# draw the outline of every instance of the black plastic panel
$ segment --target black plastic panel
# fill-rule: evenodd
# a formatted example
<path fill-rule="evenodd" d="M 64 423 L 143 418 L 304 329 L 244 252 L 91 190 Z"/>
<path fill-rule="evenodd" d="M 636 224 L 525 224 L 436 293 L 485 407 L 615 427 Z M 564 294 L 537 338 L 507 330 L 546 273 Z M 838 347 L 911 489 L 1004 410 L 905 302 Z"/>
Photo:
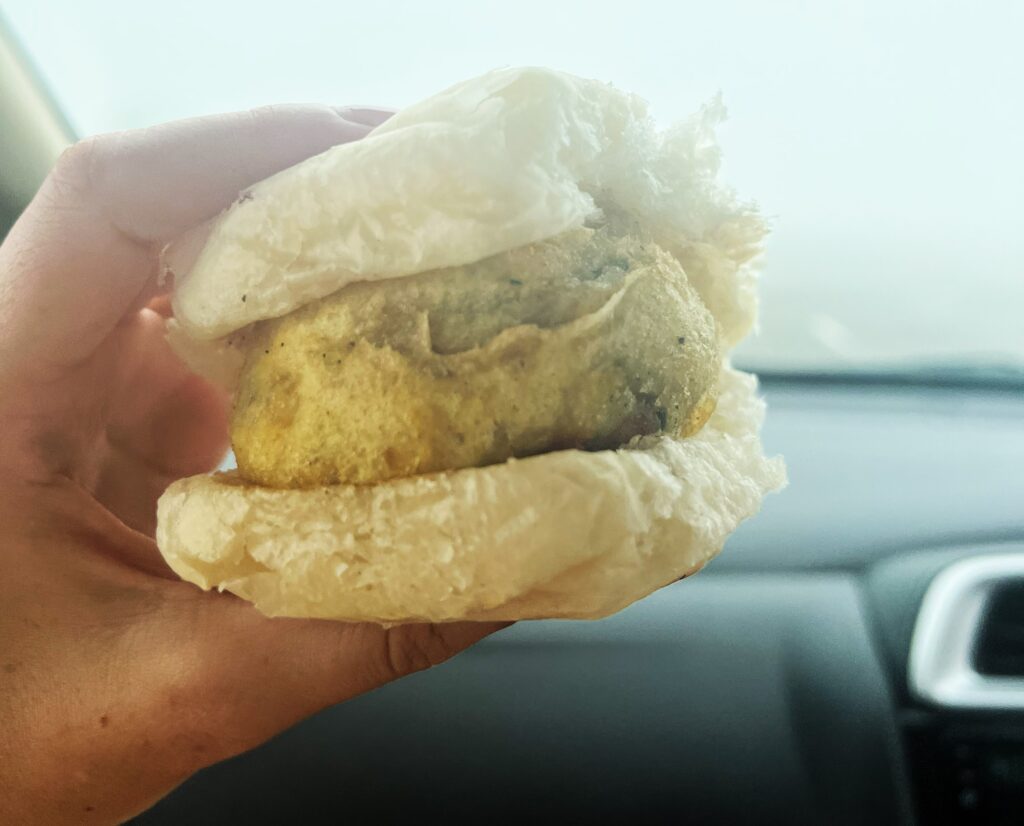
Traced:
<path fill-rule="evenodd" d="M 979 714 L 929 714 L 915 715 L 906 721 L 905 734 L 917 804 L 919 826 L 1020 826 L 1024 821 L 1024 721 L 1019 715 Z"/>

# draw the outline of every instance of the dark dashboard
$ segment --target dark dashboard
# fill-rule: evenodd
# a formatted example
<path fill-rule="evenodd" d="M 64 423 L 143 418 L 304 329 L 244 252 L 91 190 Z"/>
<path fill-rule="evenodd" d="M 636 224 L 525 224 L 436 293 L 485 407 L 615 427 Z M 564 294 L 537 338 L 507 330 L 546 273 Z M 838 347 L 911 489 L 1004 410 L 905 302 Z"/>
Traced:
<path fill-rule="evenodd" d="M 1024 707 L 971 707 L 932 701 L 907 687 L 920 608 L 938 575 L 963 558 L 1024 556 L 1024 392 L 1020 388 L 815 380 L 774 376 L 763 385 L 769 404 L 765 445 L 787 457 L 791 487 L 768 500 L 761 515 L 741 528 L 707 570 L 601 622 L 523 622 L 447 664 L 320 714 L 253 752 L 202 772 L 135 822 L 140 824 L 319 823 L 641 822 L 731 824 L 920 824 L 1024 822 Z M 1010 647 L 1008 662 L 1024 651 L 1024 612 L 1021 597 L 1001 614 L 997 637 Z M 1024 698 L 1024 673 L 988 677 L 968 668 L 968 679 L 1004 680 Z"/>

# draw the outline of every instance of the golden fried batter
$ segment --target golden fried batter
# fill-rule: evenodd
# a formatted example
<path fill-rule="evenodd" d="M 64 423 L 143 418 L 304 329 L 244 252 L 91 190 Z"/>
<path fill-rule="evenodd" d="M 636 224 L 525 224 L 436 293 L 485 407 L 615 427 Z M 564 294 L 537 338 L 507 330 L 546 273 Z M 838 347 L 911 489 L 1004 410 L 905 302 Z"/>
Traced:
<path fill-rule="evenodd" d="M 249 480 L 278 488 L 337 483 L 365 484 L 427 472 L 486 464 L 564 448 L 601 449 L 619 447 L 635 435 L 666 432 L 685 436 L 698 430 L 714 409 L 719 356 L 715 324 L 674 258 L 648 242 L 602 230 L 580 229 L 474 263 L 381 282 L 354 284 L 286 316 L 257 324 L 241 379 L 232 420 L 232 440 L 240 472 Z"/>

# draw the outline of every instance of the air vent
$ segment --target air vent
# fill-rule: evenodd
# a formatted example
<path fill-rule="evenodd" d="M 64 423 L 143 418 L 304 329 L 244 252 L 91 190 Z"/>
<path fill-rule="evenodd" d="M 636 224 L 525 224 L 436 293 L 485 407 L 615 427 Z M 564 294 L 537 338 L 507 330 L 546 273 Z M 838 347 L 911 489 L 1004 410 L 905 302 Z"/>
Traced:
<path fill-rule="evenodd" d="M 973 662 L 975 670 L 981 675 L 1024 678 L 1024 579 L 1000 584 L 993 590 L 984 614 L 975 644 Z"/>
<path fill-rule="evenodd" d="M 916 621 L 911 644 L 908 673 L 909 686 L 913 695 L 926 702 L 951 708 L 972 709 L 1024 710 L 1024 553 L 972 557 L 952 564 L 937 575 L 928 588 Z"/>

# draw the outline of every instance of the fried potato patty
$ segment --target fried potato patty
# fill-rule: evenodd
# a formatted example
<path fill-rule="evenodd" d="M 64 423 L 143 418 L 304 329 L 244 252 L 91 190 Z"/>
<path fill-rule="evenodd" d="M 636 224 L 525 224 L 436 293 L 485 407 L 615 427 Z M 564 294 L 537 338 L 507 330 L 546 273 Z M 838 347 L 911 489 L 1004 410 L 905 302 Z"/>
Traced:
<path fill-rule="evenodd" d="M 250 481 L 274 487 L 302 487 L 339 483 L 369 484 L 397 477 L 487 464 L 567 448 L 594 450 L 619 447 L 635 436 L 661 432 L 685 436 L 697 431 L 714 410 L 720 361 L 715 323 L 675 260 L 652 243 L 605 229 L 580 229 L 465 266 L 440 269 L 404 278 L 354 284 L 281 318 L 259 323 L 253 330 L 232 417 L 232 441 L 240 473 Z"/>

